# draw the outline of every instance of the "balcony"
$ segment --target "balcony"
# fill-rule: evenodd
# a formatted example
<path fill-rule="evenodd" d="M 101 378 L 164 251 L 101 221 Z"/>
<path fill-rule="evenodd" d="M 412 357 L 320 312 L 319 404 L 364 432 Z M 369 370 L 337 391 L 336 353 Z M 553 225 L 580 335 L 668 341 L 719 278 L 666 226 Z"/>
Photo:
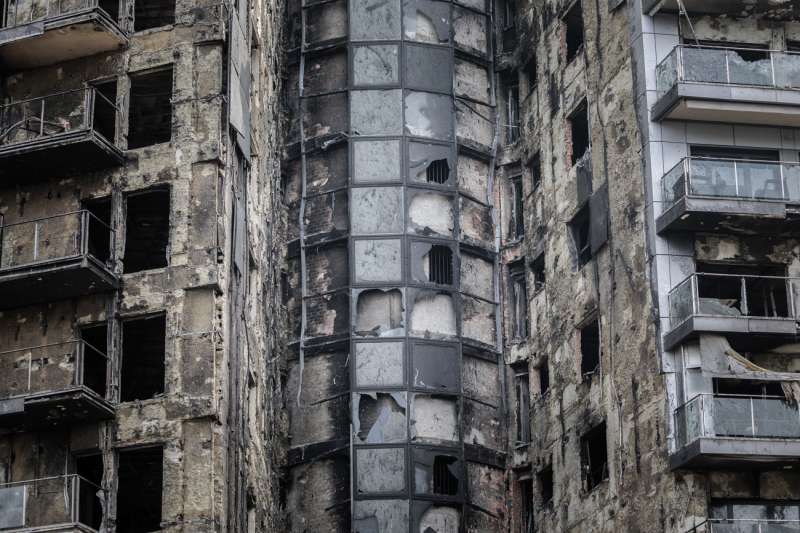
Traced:
<path fill-rule="evenodd" d="M 0 530 L 11 533 L 41 531 L 64 533 L 83 533 L 100 531 L 102 527 L 103 511 L 107 506 L 107 492 L 96 485 L 77 475 L 67 475 L 33 480 L 0 484 Z"/>
<path fill-rule="evenodd" d="M 0 68 L 7 71 L 30 69 L 124 48 L 128 42 L 127 33 L 118 25 L 119 7 L 118 0 L 2 0 L 0 16 Z"/>
<path fill-rule="evenodd" d="M 709 519 L 686 531 L 686 533 L 800 533 L 800 520 L 782 520 L 760 519 L 720 519 Z"/>
<path fill-rule="evenodd" d="M 64 342 L 0 352 L 0 431 L 6 433 L 31 430 L 42 430 L 65 425 L 90 422 L 113 418 L 115 409 L 106 398 L 108 377 L 108 358 L 104 353 L 84 341 L 72 340 Z"/>
<path fill-rule="evenodd" d="M 800 55 L 788 52 L 753 49 L 682 45 L 677 47 L 656 67 L 658 99 L 652 109 L 653 121 L 681 120 L 796 127 L 800 125 Z"/>
<path fill-rule="evenodd" d="M 115 240 L 115 232 L 87 210 L 8 225 L 3 225 L 0 218 L 0 310 L 13 308 L 115 290 L 119 287 L 118 277 L 112 270 L 110 262 Z"/>
<path fill-rule="evenodd" d="M 675 411 L 676 451 L 670 458 L 671 468 L 739 468 L 773 466 L 794 463 L 800 460 L 800 412 L 797 405 L 781 397 L 700 394 Z"/>
<path fill-rule="evenodd" d="M 776 339 L 785 338 L 788 342 L 796 338 L 800 279 L 780 277 L 719 274 L 693 274 L 672 289 L 668 296 L 671 328 L 664 337 L 664 348 L 669 350 L 688 339 L 696 337 L 700 333 L 711 333 L 728 335 L 734 338 L 767 336 Z"/>
<path fill-rule="evenodd" d="M 797 211 L 800 206 L 800 163 L 701 158 L 685 158 L 662 178 L 662 196 L 665 207 L 663 213 L 657 218 L 657 231 L 661 233 L 669 231 L 746 231 L 750 233 L 760 230 L 771 233 L 789 230 L 788 222 L 798 222 Z"/>
<path fill-rule="evenodd" d="M 0 106 L 0 183 L 9 184 L 9 180 L 28 181 L 38 178 L 41 173 L 51 172 L 88 171 L 123 164 L 123 153 L 116 145 L 119 111 L 116 105 L 104 96 L 94 86 L 12 103 Z"/>

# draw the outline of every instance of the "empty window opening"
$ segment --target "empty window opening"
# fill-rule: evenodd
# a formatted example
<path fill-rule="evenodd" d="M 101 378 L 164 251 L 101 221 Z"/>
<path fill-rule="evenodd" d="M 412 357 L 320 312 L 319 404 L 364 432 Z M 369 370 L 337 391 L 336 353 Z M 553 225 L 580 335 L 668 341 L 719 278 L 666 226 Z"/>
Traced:
<path fill-rule="evenodd" d="M 514 143 L 519 139 L 520 133 L 519 84 L 518 71 L 512 70 L 503 74 L 503 85 L 505 89 L 506 105 L 506 140 L 508 144 Z"/>
<path fill-rule="evenodd" d="M 103 198 L 84 200 L 82 203 L 82 209 L 88 211 L 86 223 L 88 227 L 88 253 L 103 263 L 109 262 L 111 258 L 112 230 L 111 218 L 112 208 L 111 197 L 105 197 Z"/>
<path fill-rule="evenodd" d="M 510 228 L 509 235 L 511 240 L 519 239 L 524 236 L 525 231 L 524 222 L 524 195 L 521 175 L 510 178 L 511 206 L 510 221 Z"/>
<path fill-rule="evenodd" d="M 530 265 L 534 286 L 534 292 L 537 292 L 541 290 L 545 287 L 545 256 L 543 251 L 534 260 Z"/>
<path fill-rule="evenodd" d="M 603 422 L 582 436 L 580 441 L 581 451 L 581 463 L 585 490 L 591 490 L 608 477 L 607 441 L 606 438 L 606 424 Z"/>
<path fill-rule="evenodd" d="M 174 24 L 175 20 L 175 0 L 135 0 L 134 31 L 141 31 L 149 29 Z"/>
<path fill-rule="evenodd" d="M 172 123 L 172 108 L 173 68 L 169 68 L 130 75 L 130 99 L 128 137 L 128 148 L 133 149 L 171 141 Z"/>
<path fill-rule="evenodd" d="M 718 378 L 713 378 L 713 385 L 714 395 L 730 395 L 768 398 L 769 397 L 784 397 L 783 389 L 780 382 L 775 382 L 751 380 L 745 380 Z"/>
<path fill-rule="evenodd" d="M 800 52 L 800 41 L 792 40 L 786 40 L 786 51 L 789 52 Z"/>
<path fill-rule="evenodd" d="M 550 385 L 549 368 L 549 358 L 544 358 L 539 368 L 539 376 L 540 396 L 546 395 L 549 390 Z"/>
<path fill-rule="evenodd" d="M 570 231 L 576 251 L 578 266 L 581 267 L 590 261 L 592 256 L 590 236 L 590 226 L 589 205 L 588 203 L 583 206 L 569 223 Z"/>
<path fill-rule="evenodd" d="M 536 191 L 540 186 L 542 181 L 541 162 L 540 155 L 537 153 L 530 162 L 529 167 L 531 178 L 532 191 Z"/>
<path fill-rule="evenodd" d="M 163 450 L 161 446 L 123 450 L 119 452 L 116 532 L 121 533 L 145 533 L 161 529 L 163 470 Z"/>
<path fill-rule="evenodd" d="M 519 504 L 519 533 L 533 533 L 534 529 L 533 482 L 529 471 L 518 478 Z"/>
<path fill-rule="evenodd" d="M 82 455 L 75 458 L 76 473 L 79 477 L 78 484 L 78 522 L 97 531 L 101 530 L 103 515 L 103 507 L 105 503 L 98 495 L 102 482 L 104 468 L 102 455 L 97 453 Z"/>
<path fill-rule="evenodd" d="M 584 33 L 582 7 L 580 0 L 578 0 L 569 10 L 563 19 L 566 26 L 566 59 L 569 64 L 578 54 L 584 43 Z"/>
<path fill-rule="evenodd" d="M 589 379 L 599 369 L 600 363 L 601 346 L 600 339 L 599 319 L 594 319 L 580 329 L 581 367 L 581 373 L 584 380 Z"/>
<path fill-rule="evenodd" d="M 536 56 L 532 56 L 527 62 L 524 67 L 524 73 L 527 80 L 528 85 L 527 89 L 529 94 L 533 92 L 537 84 L 537 61 Z"/>
<path fill-rule="evenodd" d="M 117 114 L 116 110 L 117 84 L 117 80 L 111 80 L 94 84 L 93 117 L 92 125 L 94 130 L 113 143 L 116 139 Z"/>
<path fill-rule="evenodd" d="M 403 313 L 402 294 L 400 290 L 394 289 L 385 291 L 377 289 L 373 289 L 359 292 L 356 307 L 356 333 L 360 335 L 376 336 L 391 335 L 399 332 L 403 326 Z"/>
<path fill-rule="evenodd" d="M 590 136 L 588 114 L 588 107 L 585 99 L 571 114 L 568 118 L 569 127 L 571 138 L 571 162 L 574 167 L 577 163 L 582 159 L 589 149 L 590 145 Z"/>
<path fill-rule="evenodd" d="M 690 153 L 692 157 L 699 158 L 732 159 L 739 159 L 778 162 L 780 159 L 779 150 L 737 147 L 690 145 Z"/>
<path fill-rule="evenodd" d="M 517 424 L 516 439 L 518 445 L 524 445 L 529 443 L 531 434 L 530 431 L 530 391 L 528 367 L 526 362 L 513 366 L 515 375 L 516 411 Z"/>
<path fill-rule="evenodd" d="M 453 496 L 458 494 L 459 484 L 459 479 L 451 470 L 457 467 L 457 458 L 445 455 L 437 455 L 434 457 L 433 470 L 433 493 L 441 495 L 449 495 Z"/>
<path fill-rule="evenodd" d="M 520 260 L 509 265 L 509 278 L 511 333 L 512 339 L 517 341 L 524 340 L 528 334 L 528 299 L 526 278 L 524 264 L 524 260 Z"/>
<path fill-rule="evenodd" d="M 121 384 L 120 400 L 123 402 L 148 399 L 164 392 L 166 318 L 164 314 L 153 317 L 123 321 Z"/>
<path fill-rule="evenodd" d="M 453 254 L 451 248 L 447 246 L 437 245 L 433 245 L 427 255 L 428 257 L 428 278 L 430 282 L 445 285 L 451 285 L 453 281 Z"/>
<path fill-rule="evenodd" d="M 170 210 L 170 193 L 169 189 L 160 188 L 146 192 L 128 195 L 126 203 L 126 230 L 125 251 L 123 263 L 125 273 L 131 273 L 151 269 L 167 267 L 168 262 L 169 224 Z"/>
<path fill-rule="evenodd" d="M 790 314 L 785 265 L 754 265 L 698 262 L 696 266 L 699 310 L 701 314 L 729 316 L 754 316 L 772 318 L 789 318 Z"/>
<path fill-rule="evenodd" d="M 87 326 L 80 329 L 80 337 L 82 341 L 82 384 L 104 399 L 107 391 L 107 363 L 108 327 L 107 322 L 95 325 Z"/>
<path fill-rule="evenodd" d="M 512 52 L 516 46 L 517 42 L 517 34 L 515 25 L 516 21 L 516 0 L 506 0 L 500 4 L 501 9 L 500 18 L 502 26 L 500 47 L 502 52 Z"/>
<path fill-rule="evenodd" d="M 431 161 L 431 162 L 426 169 L 426 179 L 428 183 L 444 184 L 448 181 L 450 172 L 449 163 L 447 159 L 439 159 Z"/>
<path fill-rule="evenodd" d="M 554 494 L 554 482 L 552 466 L 547 466 L 537 474 L 539 485 L 541 501 L 544 507 L 549 507 L 552 505 Z"/>

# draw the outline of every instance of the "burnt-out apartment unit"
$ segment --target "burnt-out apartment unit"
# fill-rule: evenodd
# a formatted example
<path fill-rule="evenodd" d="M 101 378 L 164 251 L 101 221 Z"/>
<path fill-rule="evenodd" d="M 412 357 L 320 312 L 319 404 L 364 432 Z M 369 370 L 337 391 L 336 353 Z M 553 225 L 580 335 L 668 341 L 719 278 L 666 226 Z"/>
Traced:
<path fill-rule="evenodd" d="M 280 431 L 279 360 L 272 355 L 280 344 L 270 309 L 280 309 L 280 244 L 263 237 L 269 229 L 280 228 L 277 160 L 279 56 L 273 53 L 281 38 L 280 5 L 255 1 L 224 2 L 168 0 L 3 0 L 0 4 L 0 402 L 0 530 L 34 532 L 277 531 L 279 439 Z"/>
<path fill-rule="evenodd" d="M 286 505 L 289 531 L 354 531 L 359 533 L 598 532 L 740 533 L 800 530 L 800 444 L 798 311 L 800 159 L 800 6 L 796 1 L 633 0 L 319 0 L 287 3 L 286 101 L 290 118 L 282 174 L 287 215 L 287 407 L 289 419 Z"/>

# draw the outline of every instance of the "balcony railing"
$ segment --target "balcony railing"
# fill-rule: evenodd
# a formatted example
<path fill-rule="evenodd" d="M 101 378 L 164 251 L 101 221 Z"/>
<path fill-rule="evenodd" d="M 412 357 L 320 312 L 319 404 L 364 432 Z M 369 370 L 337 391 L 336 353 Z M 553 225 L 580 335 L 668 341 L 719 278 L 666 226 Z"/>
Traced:
<path fill-rule="evenodd" d="M 709 46 L 679 45 L 657 66 L 657 91 L 663 95 L 679 82 L 690 83 L 704 83 L 790 89 L 800 89 L 800 54 L 791 52 L 741 48 L 729 48 Z"/>
<path fill-rule="evenodd" d="M 671 321 L 673 327 L 694 315 L 717 317 L 751 317 L 794 320 L 800 315 L 797 308 L 797 294 L 800 289 L 800 279 L 796 278 L 719 274 L 692 274 L 669 292 L 669 305 Z"/>
<path fill-rule="evenodd" d="M 69 528 L 75 531 L 100 531 L 103 520 L 103 511 L 107 503 L 107 492 L 96 485 L 77 475 L 67 475 L 33 480 L 0 484 L 0 531 L 26 531 L 30 530 L 65 531 Z"/>
<path fill-rule="evenodd" d="M 759 397 L 727 395 L 699 394 L 675 411 L 676 437 L 678 447 L 683 447 L 700 438 L 708 437 L 717 438 L 722 437 L 752 439 L 800 439 L 800 414 L 797 404 L 788 401 L 782 397 Z"/>
<path fill-rule="evenodd" d="M 108 266 L 115 243 L 115 231 L 86 209 L 78 211 L 4 226 L 0 218 L 0 280 L 6 271 L 89 256 L 96 260 L 99 264 Z"/>
<path fill-rule="evenodd" d="M 14 398 L 39 397 L 76 389 L 90 390 L 101 399 L 105 399 L 107 390 L 107 379 L 108 357 L 99 349 L 79 339 L 52 344 L 0 352 L 0 401 Z"/>
<path fill-rule="evenodd" d="M 684 159 L 669 171 L 662 179 L 663 201 L 669 206 L 686 197 L 794 202 L 800 202 L 800 163 L 690 157 Z"/>
<path fill-rule="evenodd" d="M 800 520 L 781 520 L 759 519 L 709 519 L 686 531 L 686 533 L 800 533 Z"/>
<path fill-rule="evenodd" d="M 114 0 L 110 1 L 90 0 L 2 0 L 2 11 L 0 15 L 0 29 L 5 29 L 72 15 L 91 10 L 101 9 L 110 20 L 116 20 L 118 16 L 118 3 Z"/>
<path fill-rule="evenodd" d="M 0 106 L 0 149 L 48 138 L 55 138 L 82 131 L 94 131 L 111 144 L 115 144 L 117 125 L 119 121 L 119 110 L 117 106 L 93 87 L 84 88 L 37 98 L 19 101 Z"/>

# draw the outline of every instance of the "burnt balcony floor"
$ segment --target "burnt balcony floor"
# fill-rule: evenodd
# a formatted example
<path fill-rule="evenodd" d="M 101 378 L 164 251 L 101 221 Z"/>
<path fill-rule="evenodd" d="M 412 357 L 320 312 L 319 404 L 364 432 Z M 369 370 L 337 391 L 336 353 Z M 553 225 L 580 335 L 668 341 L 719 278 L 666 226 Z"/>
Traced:
<path fill-rule="evenodd" d="M 793 13 L 800 13 L 800 0 L 790 0 L 789 5 L 781 4 L 776 8 L 769 0 L 746 1 L 742 0 L 684 0 L 683 3 L 688 13 L 693 15 L 698 14 L 738 16 L 759 14 L 771 18 L 782 19 Z M 652 15 L 659 13 L 679 13 L 679 5 L 677 0 L 643 0 L 643 12 Z"/>
<path fill-rule="evenodd" d="M 57 300 L 69 299 L 82 296 L 116 290 L 119 286 L 119 279 L 92 256 L 80 256 L 10 269 L 0 269 L 0 310 L 26 306 Z"/>
<path fill-rule="evenodd" d="M 40 175 L 54 172 L 73 171 L 91 171 L 121 165 L 124 160 L 123 152 L 104 137 L 91 129 L 66 132 L 29 141 L 0 147 L 0 183 L 6 182 L 10 179 L 23 180 L 35 179 Z"/>
<path fill-rule="evenodd" d="M 789 231 L 797 231 L 800 226 L 800 213 L 796 205 L 782 202 L 726 198 L 706 198 L 684 197 L 678 200 L 656 219 L 657 233 L 662 234 L 673 231 L 704 232 L 728 232 L 754 234 L 774 234 Z"/>
<path fill-rule="evenodd" d="M 87 387 L 83 386 L 75 386 L 64 390 L 44 392 L 2 400 L 0 400 L 0 432 L 7 433 L 36 430 L 44 430 L 56 427 L 107 420 L 115 417 L 115 410 L 109 402 Z"/>
<path fill-rule="evenodd" d="M 670 466 L 673 470 L 678 469 L 691 469 L 695 470 L 712 469 L 753 469 L 778 468 L 789 465 L 800 465 L 800 439 L 754 439 L 711 437 L 704 437 L 696 440 L 674 453 L 670 457 Z"/>
<path fill-rule="evenodd" d="M 7 70 L 23 70 L 61 63 L 66 61 L 121 49 L 128 45 L 128 37 L 108 13 L 98 7 L 94 7 L 50 17 L 27 23 L 0 29 L 0 68 Z"/>

